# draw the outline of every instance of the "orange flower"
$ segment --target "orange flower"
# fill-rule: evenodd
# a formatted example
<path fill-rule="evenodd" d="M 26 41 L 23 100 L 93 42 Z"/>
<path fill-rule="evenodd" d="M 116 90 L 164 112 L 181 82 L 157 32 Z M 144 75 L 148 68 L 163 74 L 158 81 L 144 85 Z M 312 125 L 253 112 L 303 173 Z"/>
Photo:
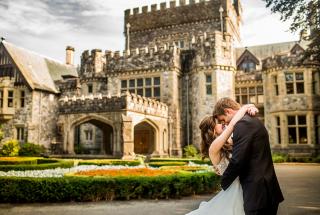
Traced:
<path fill-rule="evenodd" d="M 112 176 L 110 177 L 119 176 L 160 176 L 171 175 L 177 173 L 177 171 L 173 170 L 161 170 L 157 169 L 139 168 L 135 168 L 131 169 L 115 169 L 101 170 L 81 171 L 74 174 L 74 175 L 85 176 Z"/>

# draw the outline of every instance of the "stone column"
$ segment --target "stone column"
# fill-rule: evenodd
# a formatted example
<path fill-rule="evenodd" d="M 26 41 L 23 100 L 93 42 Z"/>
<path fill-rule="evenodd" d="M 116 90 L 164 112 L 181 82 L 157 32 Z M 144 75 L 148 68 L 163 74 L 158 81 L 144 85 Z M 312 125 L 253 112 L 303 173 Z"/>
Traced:
<path fill-rule="evenodd" d="M 133 129 L 132 118 L 124 115 L 122 115 L 122 131 L 123 149 L 123 159 L 128 158 L 132 158 L 134 154 L 134 136 Z"/>

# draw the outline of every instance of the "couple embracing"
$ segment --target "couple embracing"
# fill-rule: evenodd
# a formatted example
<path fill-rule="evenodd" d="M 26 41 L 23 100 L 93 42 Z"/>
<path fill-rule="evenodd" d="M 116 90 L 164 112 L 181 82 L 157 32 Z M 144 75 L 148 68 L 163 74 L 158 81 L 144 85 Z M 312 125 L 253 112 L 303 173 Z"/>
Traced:
<path fill-rule="evenodd" d="M 221 186 L 223 190 L 219 192 L 216 196 L 207 202 L 202 202 L 198 208 L 186 215 L 276 215 L 279 203 L 284 200 L 274 169 L 269 142 L 269 137 L 266 129 L 262 123 L 254 116 L 258 111 L 254 105 L 245 105 L 242 107 L 236 102 L 229 98 L 222 98 L 217 103 L 214 109 L 213 116 L 207 117 L 200 123 L 200 127 L 202 140 L 202 153 L 209 156 L 216 173 L 221 175 Z M 227 125 L 224 129 L 224 125 Z"/>

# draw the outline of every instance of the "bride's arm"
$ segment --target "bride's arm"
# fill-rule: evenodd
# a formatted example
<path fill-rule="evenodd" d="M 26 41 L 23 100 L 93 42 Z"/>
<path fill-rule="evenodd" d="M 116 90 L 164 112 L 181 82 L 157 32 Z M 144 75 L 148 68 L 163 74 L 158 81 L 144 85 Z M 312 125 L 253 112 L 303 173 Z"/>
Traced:
<path fill-rule="evenodd" d="M 254 115 L 257 111 L 256 107 L 252 104 L 248 104 L 241 107 L 234 116 L 227 127 L 226 128 L 213 142 L 209 148 L 209 156 L 213 164 L 220 162 L 215 159 L 214 160 L 219 153 L 224 144 L 227 142 L 233 132 L 234 126 L 247 112 L 251 115 Z"/>

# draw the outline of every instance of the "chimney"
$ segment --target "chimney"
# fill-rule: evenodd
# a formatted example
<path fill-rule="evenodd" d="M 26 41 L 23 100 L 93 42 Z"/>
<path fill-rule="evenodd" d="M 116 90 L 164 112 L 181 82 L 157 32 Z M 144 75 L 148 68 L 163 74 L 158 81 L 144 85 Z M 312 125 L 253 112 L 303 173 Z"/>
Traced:
<path fill-rule="evenodd" d="M 74 63 L 74 50 L 76 49 L 72 48 L 74 47 L 68 46 L 66 48 L 66 64 L 69 65 L 73 65 Z"/>

